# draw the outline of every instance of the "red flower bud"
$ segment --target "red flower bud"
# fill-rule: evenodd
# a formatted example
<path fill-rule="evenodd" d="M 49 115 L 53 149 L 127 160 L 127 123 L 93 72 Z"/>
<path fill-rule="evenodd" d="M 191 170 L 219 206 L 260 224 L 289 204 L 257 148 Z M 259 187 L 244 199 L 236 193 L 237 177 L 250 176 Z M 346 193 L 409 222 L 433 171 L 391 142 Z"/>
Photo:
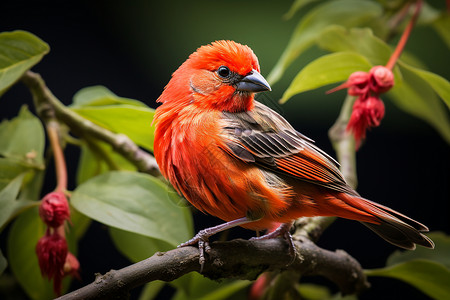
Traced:
<path fill-rule="evenodd" d="M 371 69 L 369 73 L 370 75 L 370 88 L 374 93 L 378 94 L 386 92 L 393 87 L 394 83 L 394 76 L 391 70 L 383 66 L 376 66 Z"/>
<path fill-rule="evenodd" d="M 385 107 L 383 102 L 380 98 L 376 97 L 369 97 L 366 101 L 366 109 L 367 123 L 368 123 L 370 127 L 376 127 L 380 125 L 381 121 L 384 116 L 385 111 Z"/>
<path fill-rule="evenodd" d="M 266 292 L 269 286 L 272 279 L 272 277 L 271 273 L 267 272 L 265 272 L 260 275 L 251 286 L 248 299 L 251 300 L 259 300 L 263 299 L 264 295 Z"/>
<path fill-rule="evenodd" d="M 364 95 L 368 92 L 369 88 L 369 79 L 370 77 L 368 73 L 360 71 L 358 71 L 351 74 L 347 82 L 348 86 L 348 94 L 354 96 L 359 96 Z"/>
<path fill-rule="evenodd" d="M 379 94 L 387 91 L 394 86 L 394 76 L 392 72 L 389 68 L 382 66 L 374 66 L 368 73 L 360 71 L 352 73 L 346 82 L 326 93 L 330 93 L 347 87 L 349 95 L 358 97 L 353 106 L 353 110 L 349 121 L 347 125 L 347 131 L 352 131 L 356 141 L 356 147 L 359 148 L 362 139 L 364 139 L 366 135 L 366 130 L 372 127 L 379 126 L 385 111 L 384 104 L 378 97 Z"/>
<path fill-rule="evenodd" d="M 73 276 L 77 278 L 79 278 L 79 274 L 78 273 L 80 266 L 80 264 L 77 258 L 70 252 L 68 252 L 64 266 L 64 274 Z"/>
<path fill-rule="evenodd" d="M 64 264 L 65 264 L 68 252 L 68 248 L 66 240 L 55 231 L 53 234 L 50 234 L 49 230 L 47 230 L 46 234 L 39 240 L 36 246 L 36 252 L 37 256 L 42 275 L 54 280 L 53 284 L 55 293 L 59 295 L 61 294 L 61 289 L 62 279 L 64 275 Z"/>
<path fill-rule="evenodd" d="M 65 196 L 62 192 L 51 192 L 44 197 L 41 202 L 39 209 L 39 214 L 42 220 L 50 227 L 56 228 L 62 225 L 64 221 L 70 217 L 70 212 L 68 202 Z"/>
<path fill-rule="evenodd" d="M 362 139 L 364 139 L 366 135 L 366 130 L 372 127 L 378 127 L 381 121 L 384 116 L 385 109 L 384 104 L 378 97 L 370 96 L 367 98 L 359 97 L 355 102 L 353 106 L 353 110 L 349 121 L 347 126 L 347 130 L 353 132 L 356 142 L 356 147 L 359 148 Z"/>
<path fill-rule="evenodd" d="M 373 94 L 377 95 L 381 93 L 387 92 L 394 84 L 394 76 L 391 70 L 383 66 L 376 66 L 371 69 L 369 73 L 365 72 L 359 71 L 352 73 L 346 82 L 335 88 L 334 88 L 326 93 L 334 92 L 346 88 L 348 89 L 348 94 L 354 96 L 359 96 L 363 98 L 367 98 L 368 96 Z"/>
<path fill-rule="evenodd" d="M 327 90 L 327 94 L 340 90 L 347 88 L 348 90 L 348 94 L 354 96 L 363 96 L 367 94 L 369 90 L 369 81 L 370 77 L 368 73 L 360 71 L 358 71 L 351 74 L 346 82 L 328 91 Z"/>

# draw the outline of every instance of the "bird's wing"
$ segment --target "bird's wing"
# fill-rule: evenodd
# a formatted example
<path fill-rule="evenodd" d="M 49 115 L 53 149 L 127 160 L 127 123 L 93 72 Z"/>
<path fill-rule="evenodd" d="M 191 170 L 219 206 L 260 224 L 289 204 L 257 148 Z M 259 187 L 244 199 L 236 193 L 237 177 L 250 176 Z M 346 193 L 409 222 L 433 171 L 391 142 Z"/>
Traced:
<path fill-rule="evenodd" d="M 341 192 L 357 195 L 355 191 L 347 185 L 338 168 L 338 163 L 323 151 L 313 144 L 313 141 L 295 130 L 283 117 L 263 104 L 255 101 L 255 108 L 251 111 L 235 113 L 223 112 L 222 137 L 224 142 L 223 146 L 227 152 L 239 159 L 248 163 L 253 163 L 263 168 L 268 169 L 276 173 L 286 175 Z"/>

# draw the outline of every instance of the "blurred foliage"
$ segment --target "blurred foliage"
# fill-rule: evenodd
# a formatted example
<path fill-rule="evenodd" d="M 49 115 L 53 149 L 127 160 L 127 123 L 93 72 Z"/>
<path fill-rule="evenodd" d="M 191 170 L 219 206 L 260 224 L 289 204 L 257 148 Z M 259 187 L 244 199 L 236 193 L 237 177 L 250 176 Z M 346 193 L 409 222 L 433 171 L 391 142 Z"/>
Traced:
<path fill-rule="evenodd" d="M 441 232 L 435 232 L 428 235 L 435 243 L 435 247 L 434 251 L 428 251 L 423 248 L 419 248 L 414 251 L 396 251 L 387 259 L 386 267 L 380 269 L 366 270 L 367 276 L 380 276 L 393 278 L 402 280 L 416 287 L 426 294 L 434 299 L 446 299 L 450 294 L 450 237 Z"/>

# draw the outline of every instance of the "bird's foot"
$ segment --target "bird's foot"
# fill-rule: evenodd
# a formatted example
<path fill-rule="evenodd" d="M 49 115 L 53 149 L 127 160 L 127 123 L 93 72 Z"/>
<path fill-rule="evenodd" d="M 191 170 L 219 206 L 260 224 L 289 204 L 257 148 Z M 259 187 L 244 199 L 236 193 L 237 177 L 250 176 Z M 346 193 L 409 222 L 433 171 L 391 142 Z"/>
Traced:
<path fill-rule="evenodd" d="M 210 245 L 209 244 L 209 238 L 212 234 L 207 230 L 210 228 L 208 228 L 198 232 L 193 238 L 179 245 L 178 248 L 183 247 L 194 245 L 198 244 L 199 254 L 200 273 L 202 273 L 206 259 L 205 257 L 205 253 L 209 253 L 211 249 Z"/>
<path fill-rule="evenodd" d="M 200 273 L 202 273 L 206 259 L 204 254 L 210 252 L 211 248 L 209 244 L 209 237 L 219 232 L 238 226 L 249 223 L 254 221 L 244 217 L 242 218 L 231 221 L 212 227 L 201 230 L 191 239 L 188 241 L 179 245 L 178 248 L 193 245 L 198 244 L 199 252 L 199 262 L 201 266 Z"/>
<path fill-rule="evenodd" d="M 288 265 L 292 264 L 295 260 L 296 256 L 296 250 L 292 236 L 290 233 L 290 228 L 292 227 L 292 223 L 285 223 L 280 225 L 277 229 L 269 233 L 262 236 L 256 237 L 251 238 L 250 240 L 263 240 L 275 238 L 280 236 L 284 238 L 288 243 L 289 247 L 289 253 L 292 259 L 291 260 Z"/>

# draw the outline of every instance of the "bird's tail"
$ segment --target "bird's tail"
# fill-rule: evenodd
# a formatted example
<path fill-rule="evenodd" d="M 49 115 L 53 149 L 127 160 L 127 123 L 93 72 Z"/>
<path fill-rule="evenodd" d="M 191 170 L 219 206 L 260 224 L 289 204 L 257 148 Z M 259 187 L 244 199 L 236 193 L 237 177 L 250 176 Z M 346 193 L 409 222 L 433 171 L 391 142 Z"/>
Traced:
<path fill-rule="evenodd" d="M 429 248 L 434 248 L 434 244 L 432 240 L 423 234 L 422 232 L 429 232 L 428 228 L 424 225 L 394 210 L 366 199 L 346 194 L 345 200 L 341 198 L 348 205 L 374 217 L 375 222 L 368 222 L 362 221 L 362 223 L 388 242 L 399 247 L 410 250 L 414 250 L 416 248 L 416 244 Z"/>

